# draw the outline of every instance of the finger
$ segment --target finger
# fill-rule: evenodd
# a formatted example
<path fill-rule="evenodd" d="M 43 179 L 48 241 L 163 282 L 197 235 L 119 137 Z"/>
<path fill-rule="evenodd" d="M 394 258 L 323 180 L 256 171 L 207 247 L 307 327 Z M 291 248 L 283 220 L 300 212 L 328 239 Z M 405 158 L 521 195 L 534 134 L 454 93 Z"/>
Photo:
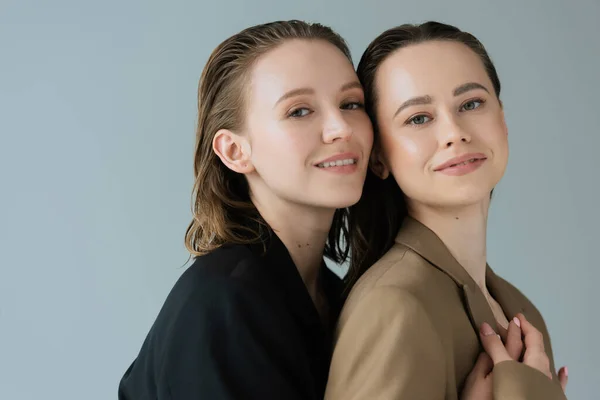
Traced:
<path fill-rule="evenodd" d="M 509 355 L 513 360 L 519 361 L 523 350 L 523 343 L 520 326 L 521 324 L 519 319 L 516 316 L 509 324 L 507 336 L 506 341 L 506 348 Z"/>
<path fill-rule="evenodd" d="M 512 360 L 500 338 L 494 331 L 489 324 L 484 322 L 480 329 L 480 337 L 482 345 L 486 352 L 490 357 L 493 361 L 494 365 L 507 360 Z"/>
<path fill-rule="evenodd" d="M 560 369 L 558 373 L 558 378 L 560 383 L 563 390 L 564 391 L 566 391 L 566 387 L 568 382 L 568 369 L 566 366 L 561 368 Z"/>
<path fill-rule="evenodd" d="M 521 326 L 524 336 L 524 343 L 526 348 L 523 357 L 523 363 L 536 369 L 537 369 L 546 375 L 549 379 L 553 379 L 553 376 L 550 370 L 550 361 L 544 349 L 544 339 L 542 333 L 538 330 L 527 320 L 523 314 L 518 314 L 517 316 L 521 322 Z"/>
<path fill-rule="evenodd" d="M 486 352 L 481 352 L 471 372 L 472 375 L 477 376 L 485 377 L 492 371 L 494 364 L 490 356 Z"/>
<path fill-rule="evenodd" d="M 524 342 L 527 349 L 532 349 L 539 350 L 543 352 L 545 348 L 544 343 L 543 336 L 541 332 L 537 329 L 527 320 L 523 314 L 519 313 L 517 316 L 521 323 L 521 329 L 523 333 L 524 337 Z"/>
<path fill-rule="evenodd" d="M 484 380 L 492 371 L 493 367 L 493 363 L 491 359 L 487 353 L 483 352 L 479 354 L 479 355 L 475 364 L 473 368 L 467 377 L 465 383 L 465 388 L 470 387 L 474 387 L 478 381 Z"/>
<path fill-rule="evenodd" d="M 460 398 L 463 400 L 482 399 L 492 399 L 492 369 L 494 368 L 494 364 L 486 352 L 481 352 L 475 363 L 464 384 L 462 393 Z"/>
<path fill-rule="evenodd" d="M 497 324 L 497 327 L 498 333 L 503 343 L 506 343 L 508 332 L 509 331 L 502 326 L 503 325 Z"/>

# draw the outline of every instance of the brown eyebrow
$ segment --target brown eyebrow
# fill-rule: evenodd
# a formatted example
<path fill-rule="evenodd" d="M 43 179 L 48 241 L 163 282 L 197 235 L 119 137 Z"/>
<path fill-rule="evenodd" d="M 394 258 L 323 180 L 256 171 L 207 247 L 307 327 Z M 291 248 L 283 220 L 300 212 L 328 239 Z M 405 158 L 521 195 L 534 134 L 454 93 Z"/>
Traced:
<path fill-rule="evenodd" d="M 489 93 L 489 90 L 484 86 L 478 83 L 474 82 L 470 82 L 461 85 L 454 89 L 453 94 L 454 96 L 458 96 L 472 90 L 479 89 L 485 90 L 485 91 Z"/>
<path fill-rule="evenodd" d="M 352 89 L 360 89 L 362 90 L 363 88 L 360 82 L 358 81 L 353 81 L 345 84 L 341 87 L 340 91 L 344 91 Z"/>
<path fill-rule="evenodd" d="M 415 97 L 410 99 L 409 99 L 402 103 L 395 113 L 394 116 L 395 117 L 401 112 L 405 109 L 412 106 L 417 105 L 431 104 L 433 100 L 432 96 L 426 95 L 424 96 Z"/>
<path fill-rule="evenodd" d="M 315 93 L 314 89 L 308 88 L 299 88 L 290 91 L 286 93 L 278 99 L 276 103 L 274 104 L 276 105 L 289 98 L 302 95 L 306 95 L 313 94 Z"/>
<path fill-rule="evenodd" d="M 395 117 L 401 112 L 405 109 L 411 106 L 418 105 L 431 104 L 433 101 L 433 97 L 426 95 L 412 98 L 402 103 L 393 116 Z M 472 90 L 479 89 L 484 90 L 489 93 L 489 90 L 484 86 L 478 83 L 474 82 L 470 82 L 461 85 L 454 89 L 453 94 L 454 96 L 458 96 Z"/>
<path fill-rule="evenodd" d="M 294 89 L 286 93 L 276 101 L 275 105 L 276 105 L 287 99 L 297 96 L 304 95 L 310 95 L 315 93 L 315 90 L 311 88 L 297 88 L 299 89 Z M 345 91 L 353 89 L 361 89 L 362 91 L 362 86 L 359 81 L 353 81 L 345 84 L 341 86 L 340 91 Z"/>

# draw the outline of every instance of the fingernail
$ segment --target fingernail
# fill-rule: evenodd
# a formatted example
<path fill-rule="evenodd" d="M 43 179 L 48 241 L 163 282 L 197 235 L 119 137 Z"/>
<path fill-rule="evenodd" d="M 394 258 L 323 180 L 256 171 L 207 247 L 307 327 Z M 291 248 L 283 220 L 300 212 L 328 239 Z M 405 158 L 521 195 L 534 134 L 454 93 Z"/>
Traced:
<path fill-rule="evenodd" d="M 495 333 L 491 326 L 488 324 L 484 322 L 481 327 L 481 333 L 485 336 L 487 336 L 495 334 Z"/>
<path fill-rule="evenodd" d="M 567 366 L 564 367 L 565 376 L 568 377 L 568 375 L 569 375 Z"/>
<path fill-rule="evenodd" d="M 521 323 L 519 319 L 520 318 L 515 317 L 514 316 L 513 321 L 519 328 L 521 327 Z"/>

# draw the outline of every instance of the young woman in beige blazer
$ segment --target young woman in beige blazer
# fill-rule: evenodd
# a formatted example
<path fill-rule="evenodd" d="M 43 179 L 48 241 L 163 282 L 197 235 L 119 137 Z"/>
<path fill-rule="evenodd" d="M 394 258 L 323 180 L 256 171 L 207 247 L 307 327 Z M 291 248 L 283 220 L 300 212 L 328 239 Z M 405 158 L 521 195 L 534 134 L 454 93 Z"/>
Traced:
<path fill-rule="evenodd" d="M 448 25 L 431 22 L 420 25 L 405 25 L 388 30 L 373 41 L 363 55 L 357 72 L 365 89 L 367 111 L 374 122 L 375 142 L 371 171 L 368 175 L 362 199 L 351 211 L 350 225 L 363 238 L 354 243 L 349 283 L 355 283 L 342 311 L 335 337 L 335 346 L 325 399 L 412 400 L 455 400 L 461 398 L 516 400 L 545 400 L 564 399 L 567 371 L 563 368 L 557 375 L 547 328 L 538 310 L 519 290 L 495 274 L 486 262 L 486 237 L 488 210 L 493 189 L 504 174 L 508 158 L 508 139 L 500 93 L 500 82 L 493 64 L 482 44 L 473 36 Z"/>

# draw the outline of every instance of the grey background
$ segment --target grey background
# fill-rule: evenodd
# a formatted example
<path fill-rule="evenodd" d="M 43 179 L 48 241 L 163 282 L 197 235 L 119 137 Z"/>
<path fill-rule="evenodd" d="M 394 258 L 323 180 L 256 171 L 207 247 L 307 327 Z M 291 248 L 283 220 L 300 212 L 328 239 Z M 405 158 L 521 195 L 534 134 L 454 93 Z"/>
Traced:
<path fill-rule="evenodd" d="M 595 252 L 598 245 L 598 165 L 594 158 L 600 147 L 600 82 L 597 75 L 600 70 L 600 4 L 596 1 L 429 1 L 316 1 L 288 2 L 263 0 L 195 1 L 150 1 L 0 0 L 0 399 L 78 399 L 95 400 L 116 398 L 117 382 L 138 351 L 146 333 L 188 257 L 182 241 L 189 217 L 197 81 L 208 54 L 221 40 L 247 26 L 276 19 L 306 19 L 331 25 L 349 41 L 357 62 L 367 43 L 384 29 L 403 23 L 436 19 L 457 25 L 477 35 L 489 49 L 500 73 L 510 135 L 511 157 L 508 171 L 495 195 L 490 220 L 490 265 L 524 291 L 543 312 L 552 335 L 557 365 L 569 365 L 571 378 L 568 391 L 570 399 L 592 399 L 597 391 L 598 361 L 600 357 L 597 286 L 600 277 Z"/>

